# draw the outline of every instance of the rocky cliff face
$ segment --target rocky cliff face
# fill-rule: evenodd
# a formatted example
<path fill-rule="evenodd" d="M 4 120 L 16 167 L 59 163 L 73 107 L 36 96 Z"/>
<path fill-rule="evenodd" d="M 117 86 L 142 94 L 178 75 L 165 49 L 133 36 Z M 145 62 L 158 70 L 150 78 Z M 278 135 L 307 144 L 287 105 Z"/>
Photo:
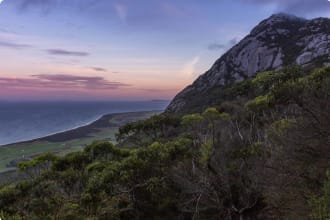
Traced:
<path fill-rule="evenodd" d="M 199 96 L 199 98 L 208 99 L 207 95 L 209 90 L 216 88 L 220 89 L 229 84 L 255 76 L 258 72 L 268 70 L 275 70 L 289 64 L 296 63 L 308 68 L 325 65 L 330 65 L 330 18 L 317 18 L 312 20 L 308 20 L 281 13 L 273 15 L 259 24 L 242 40 L 216 61 L 214 65 L 207 72 L 202 75 L 191 85 L 186 88 L 176 96 L 167 108 L 167 112 L 189 112 L 188 108 L 192 107 L 195 97 Z M 213 102 L 209 99 L 209 103 Z"/>

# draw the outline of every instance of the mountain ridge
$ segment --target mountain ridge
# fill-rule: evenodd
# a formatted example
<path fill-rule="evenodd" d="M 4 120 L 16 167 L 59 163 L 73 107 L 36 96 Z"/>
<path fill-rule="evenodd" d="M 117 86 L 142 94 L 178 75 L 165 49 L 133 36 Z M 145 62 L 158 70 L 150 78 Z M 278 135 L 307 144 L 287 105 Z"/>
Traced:
<path fill-rule="evenodd" d="M 166 112 L 172 112 L 176 113 L 185 112 L 190 112 L 198 104 L 194 102 L 194 97 L 198 96 L 205 104 L 201 103 L 199 110 L 213 102 L 207 99 L 207 95 L 210 90 L 219 89 L 227 85 L 255 76 L 258 72 L 272 70 L 276 70 L 284 66 L 296 63 L 300 65 L 304 68 L 313 68 L 321 66 L 330 65 L 330 18 L 315 18 L 310 20 L 283 13 L 279 13 L 272 15 L 268 18 L 260 22 L 251 32 L 219 58 L 208 71 L 201 75 L 190 85 L 176 95 L 167 108 Z"/>

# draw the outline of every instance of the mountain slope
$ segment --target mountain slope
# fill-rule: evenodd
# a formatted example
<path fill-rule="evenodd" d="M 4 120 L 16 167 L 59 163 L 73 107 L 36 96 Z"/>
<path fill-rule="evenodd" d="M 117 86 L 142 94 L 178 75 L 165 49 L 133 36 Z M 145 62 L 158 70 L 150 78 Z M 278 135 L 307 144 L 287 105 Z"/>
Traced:
<path fill-rule="evenodd" d="M 330 64 L 330 18 L 319 18 L 308 20 L 290 15 L 281 13 L 275 14 L 259 23 L 246 37 L 217 60 L 210 70 L 202 75 L 191 85 L 187 87 L 176 96 L 167 108 L 167 112 L 184 113 L 202 110 L 209 105 L 216 104 L 215 98 L 220 94 L 222 88 L 234 82 L 240 81 L 255 76 L 258 72 L 268 70 L 275 70 L 287 65 L 294 63 L 301 65 L 305 68 L 312 68 Z"/>

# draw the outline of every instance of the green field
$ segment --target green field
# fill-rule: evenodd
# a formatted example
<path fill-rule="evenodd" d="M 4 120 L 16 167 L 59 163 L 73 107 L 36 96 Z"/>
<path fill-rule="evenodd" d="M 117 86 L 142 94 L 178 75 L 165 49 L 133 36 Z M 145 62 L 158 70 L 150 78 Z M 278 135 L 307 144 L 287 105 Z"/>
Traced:
<path fill-rule="evenodd" d="M 25 142 L 2 146 L 0 148 L 0 172 L 11 170 L 16 168 L 13 166 L 7 166 L 10 162 L 32 157 L 42 153 L 51 152 L 62 155 L 70 152 L 82 150 L 87 145 L 95 141 L 108 141 L 115 142 L 115 135 L 121 125 L 122 126 L 127 123 L 147 118 L 155 114 L 160 113 L 159 111 L 151 111 L 149 112 L 145 112 L 123 113 L 107 115 L 89 125 L 69 131 L 47 137 L 32 141 Z"/>

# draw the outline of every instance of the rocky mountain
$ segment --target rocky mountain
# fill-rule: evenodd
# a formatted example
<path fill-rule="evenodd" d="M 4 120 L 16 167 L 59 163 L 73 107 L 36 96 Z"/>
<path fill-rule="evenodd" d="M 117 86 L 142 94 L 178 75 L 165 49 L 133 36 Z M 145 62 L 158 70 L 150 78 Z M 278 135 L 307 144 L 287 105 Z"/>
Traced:
<path fill-rule="evenodd" d="M 318 18 L 309 20 L 291 15 L 280 13 L 271 16 L 260 23 L 243 39 L 217 60 L 211 68 L 197 79 L 193 84 L 187 87 L 176 96 L 167 108 L 167 112 L 190 112 L 190 109 L 196 109 L 196 105 L 200 108 L 212 104 L 214 96 L 210 98 L 209 94 L 214 92 L 221 93 L 221 89 L 235 82 L 240 81 L 255 76 L 259 71 L 275 70 L 287 65 L 295 63 L 300 65 L 304 68 L 311 68 L 319 66 L 330 65 L 330 18 Z"/>

